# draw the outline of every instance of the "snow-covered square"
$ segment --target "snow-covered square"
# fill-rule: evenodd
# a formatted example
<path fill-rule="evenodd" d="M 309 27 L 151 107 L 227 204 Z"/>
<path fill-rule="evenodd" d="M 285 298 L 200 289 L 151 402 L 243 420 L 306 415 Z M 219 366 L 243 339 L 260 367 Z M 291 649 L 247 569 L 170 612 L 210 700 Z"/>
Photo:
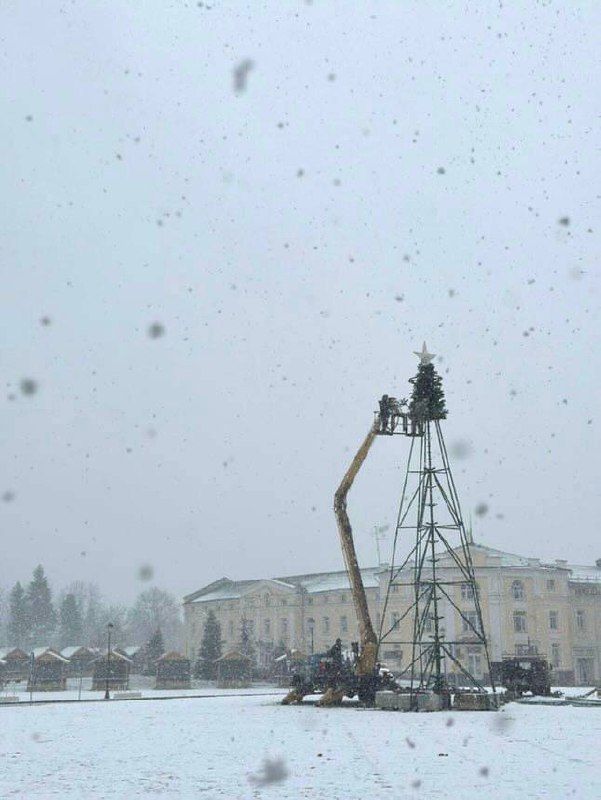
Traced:
<path fill-rule="evenodd" d="M 160 796 L 179 798 L 321 798 L 325 800 L 379 798 L 552 798 L 599 798 L 601 791 L 598 745 L 601 740 L 601 710 L 596 708 L 550 707 L 509 704 L 497 713 L 434 713 L 408 714 L 353 708 L 282 707 L 278 696 L 264 695 L 143 701 L 52 704 L 1 708 L 0 745 L 3 767 L 0 777 L 0 798 L 142 798 Z"/>

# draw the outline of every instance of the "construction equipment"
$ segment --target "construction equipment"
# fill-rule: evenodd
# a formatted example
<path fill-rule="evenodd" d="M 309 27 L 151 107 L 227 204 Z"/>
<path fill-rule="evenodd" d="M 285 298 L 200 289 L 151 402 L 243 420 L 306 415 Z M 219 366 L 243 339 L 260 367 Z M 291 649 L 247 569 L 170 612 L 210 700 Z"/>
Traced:
<path fill-rule="evenodd" d="M 286 704 L 301 702 L 304 696 L 317 690 L 323 693 L 319 702 L 322 706 L 339 704 L 345 696 L 352 697 L 356 695 L 364 705 L 374 705 L 376 690 L 392 685 L 390 673 L 381 670 L 377 664 L 378 639 L 371 621 L 363 582 L 355 549 L 351 526 L 347 511 L 347 495 L 377 436 L 381 434 L 391 435 L 402 415 L 400 405 L 395 398 L 384 395 L 379 402 L 379 411 L 368 433 L 352 461 L 334 496 L 334 507 L 343 555 L 348 575 L 355 610 L 359 626 L 360 643 L 355 643 L 350 657 L 342 659 L 340 640 L 326 654 L 322 654 L 308 664 L 304 672 L 300 671 L 294 678 L 292 689 L 282 702 Z"/>
<path fill-rule="evenodd" d="M 306 695 L 321 695 L 317 705 L 339 705 L 344 697 L 352 698 L 356 696 L 366 705 L 374 705 L 369 682 L 366 689 L 364 676 L 357 674 L 358 643 L 353 643 L 353 650 L 340 658 L 336 653 L 340 639 L 336 644 L 326 652 L 314 654 L 296 666 L 292 678 L 290 692 L 282 702 L 284 704 L 300 703 Z M 386 668 L 376 664 L 374 671 L 374 681 L 373 698 L 376 690 L 393 689 L 398 688 L 393 674 Z"/>
<path fill-rule="evenodd" d="M 492 677 L 496 682 L 505 687 L 507 691 L 516 697 L 520 697 L 529 691 L 532 695 L 545 696 L 551 696 L 551 683 L 550 666 L 545 658 L 537 654 L 520 656 L 503 656 L 502 661 L 491 662 Z"/>
<path fill-rule="evenodd" d="M 383 395 L 374 422 L 334 496 L 334 510 L 359 628 L 360 639 L 354 659 L 336 668 L 334 648 L 322 660 L 322 674 L 310 666 L 304 679 L 300 677 L 284 702 L 298 702 L 315 687 L 325 688 L 320 704 L 335 704 L 356 693 L 364 704 L 373 705 L 382 682 L 377 657 L 379 644 L 393 645 L 400 665 L 403 646 L 411 648 L 408 663 L 397 675 L 407 697 L 401 700 L 382 695 L 383 707 L 397 704 L 411 710 L 438 710 L 451 708 L 453 678 L 461 677 L 481 698 L 461 695 L 458 707 L 496 710 L 495 685 L 470 547 L 471 541 L 463 523 L 458 494 L 452 475 L 441 424 L 448 414 L 441 379 L 432 363 L 434 357 L 423 343 L 422 351 L 415 352 L 419 359 L 418 374 L 409 381 L 413 387 L 410 401 Z M 382 626 L 377 636 L 372 625 L 347 511 L 347 495 L 377 435 L 410 437 L 411 443 L 399 509 L 385 597 L 381 613 Z M 400 589 L 413 599 L 402 614 L 393 613 L 391 626 L 387 631 L 384 623 L 391 593 Z M 395 561 L 407 539 L 407 530 L 413 533 L 414 545 L 404 556 Z M 488 669 L 491 695 L 483 684 L 482 660 Z M 460 619 L 461 633 L 453 623 L 447 637 L 445 614 L 452 620 Z M 470 644 L 470 652 L 462 659 L 466 639 Z M 515 682 L 518 687 L 521 673 L 515 672 Z M 528 681 L 534 685 L 538 679 L 533 674 Z"/>
<path fill-rule="evenodd" d="M 381 412 L 374 422 L 334 495 L 334 508 L 343 555 L 349 579 L 353 601 L 359 625 L 360 641 L 360 648 L 354 670 L 358 680 L 358 693 L 360 701 L 370 705 L 374 703 L 376 687 L 376 667 L 378 647 L 378 640 L 370 618 L 366 595 L 355 549 L 351 526 L 347 511 L 347 496 L 357 474 L 367 456 L 384 420 Z M 336 690 L 332 690 L 333 700 L 336 700 Z M 340 691 L 345 687 L 340 687 Z"/>

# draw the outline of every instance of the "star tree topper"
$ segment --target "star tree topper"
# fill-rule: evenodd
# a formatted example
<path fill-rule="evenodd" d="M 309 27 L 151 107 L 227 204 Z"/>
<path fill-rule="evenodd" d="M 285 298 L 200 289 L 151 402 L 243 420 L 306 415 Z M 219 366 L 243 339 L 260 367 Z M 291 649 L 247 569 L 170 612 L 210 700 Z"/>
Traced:
<path fill-rule="evenodd" d="M 425 341 L 423 342 L 422 352 L 414 351 L 414 354 L 418 356 L 421 364 L 428 364 L 434 359 L 435 355 L 428 353 L 427 348 Z"/>

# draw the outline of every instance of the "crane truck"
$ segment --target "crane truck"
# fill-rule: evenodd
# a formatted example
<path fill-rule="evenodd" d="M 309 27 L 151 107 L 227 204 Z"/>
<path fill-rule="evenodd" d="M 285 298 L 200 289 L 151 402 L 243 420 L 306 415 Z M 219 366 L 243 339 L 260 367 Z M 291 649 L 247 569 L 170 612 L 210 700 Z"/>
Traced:
<path fill-rule="evenodd" d="M 370 617 L 365 589 L 359 566 L 349 517 L 347 511 L 347 495 L 375 440 L 377 435 L 392 435 L 401 420 L 405 432 L 408 427 L 408 415 L 404 409 L 405 401 L 384 395 L 379 402 L 379 410 L 369 431 L 353 459 L 334 496 L 334 508 L 340 541 L 359 627 L 360 642 L 353 644 L 351 657 L 342 658 L 340 639 L 326 654 L 313 656 L 294 674 L 290 693 L 282 700 L 283 704 L 300 703 L 307 694 L 321 692 L 320 705 L 335 705 L 341 703 L 343 698 L 357 696 L 364 705 L 374 705 L 376 690 L 383 688 L 392 688 L 395 680 L 388 671 L 380 669 L 377 659 L 379 642 Z M 416 420 L 411 420 L 415 435 L 419 435 Z"/>

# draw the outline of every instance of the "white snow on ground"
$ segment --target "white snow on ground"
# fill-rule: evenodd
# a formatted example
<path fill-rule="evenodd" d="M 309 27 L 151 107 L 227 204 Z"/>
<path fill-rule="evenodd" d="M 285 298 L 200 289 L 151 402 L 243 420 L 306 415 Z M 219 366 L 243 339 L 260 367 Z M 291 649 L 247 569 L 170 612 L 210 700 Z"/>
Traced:
<path fill-rule="evenodd" d="M 282 707 L 276 698 L 233 696 L 156 702 L 119 702 L 0 706 L 0 798 L 71 798 L 84 799 L 169 797 L 178 798 L 323 798 L 329 800 L 377 798 L 542 798 L 601 798 L 599 743 L 601 739 L 601 709 L 510 705 L 497 713 L 480 712 L 413 714 L 351 708 Z"/>
<path fill-rule="evenodd" d="M 270 694 L 276 692 L 282 693 L 285 691 L 268 684 L 256 684 L 244 689 L 221 689 L 216 687 L 214 683 L 209 682 L 194 681 L 194 688 L 187 690 L 157 690 L 153 688 L 155 679 L 135 675 L 130 680 L 130 685 L 127 691 L 138 692 L 145 698 L 152 698 L 213 695 L 237 695 L 244 693 L 259 694 L 263 693 Z M 78 679 L 67 679 L 67 689 L 63 691 L 32 692 L 32 702 L 51 702 L 80 700 L 84 701 L 95 700 L 102 700 L 104 696 L 104 689 L 91 691 L 91 678 L 87 677 L 82 680 L 82 687 L 80 693 Z M 29 703 L 31 694 L 27 691 L 25 682 L 16 683 L 12 682 L 6 685 L 0 692 L 0 705 L 4 696 L 19 696 L 19 701 Z M 111 697 L 116 693 L 111 688 Z"/>
<path fill-rule="evenodd" d="M 244 689 L 225 689 L 217 688 L 214 682 L 194 680 L 192 689 L 158 690 L 154 688 L 155 678 L 135 675 L 130 678 L 129 691 L 140 692 L 143 698 L 161 698 L 168 697 L 255 694 L 284 694 L 286 690 L 279 688 L 274 684 L 256 683 Z M 104 696 L 104 689 L 91 691 L 92 680 L 89 676 L 82 679 L 81 693 L 79 689 L 79 679 L 71 678 L 67 679 L 67 689 L 62 691 L 40 692 L 33 692 L 31 696 L 32 702 L 51 702 L 80 700 L 84 701 L 95 700 L 102 700 Z M 26 682 L 10 682 L 0 692 L 0 706 L 5 696 L 17 696 L 20 702 L 30 703 L 30 694 L 26 688 Z M 593 691 L 595 687 L 552 687 L 567 698 L 581 697 L 586 693 Z M 409 681 L 400 681 L 408 685 Z M 540 701 L 535 696 L 534 701 Z M 111 696 L 115 694 L 111 689 Z"/>

